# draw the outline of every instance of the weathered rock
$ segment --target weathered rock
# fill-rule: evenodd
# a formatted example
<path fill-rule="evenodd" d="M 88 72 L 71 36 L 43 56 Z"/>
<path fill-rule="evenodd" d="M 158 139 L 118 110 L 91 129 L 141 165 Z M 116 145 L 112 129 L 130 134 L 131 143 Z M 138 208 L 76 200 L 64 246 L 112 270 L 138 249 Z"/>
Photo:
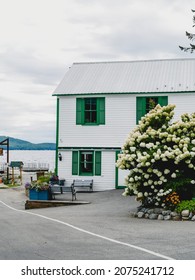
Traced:
<path fill-rule="evenodd" d="M 181 220 L 181 216 L 179 215 L 175 215 L 177 216 L 173 216 L 172 219 L 173 221 L 177 221 Z"/>
<path fill-rule="evenodd" d="M 195 221 L 195 214 L 191 219 L 191 221 Z"/>
<path fill-rule="evenodd" d="M 182 217 L 188 217 L 190 213 L 190 211 L 188 210 L 183 210 L 181 213 Z"/>
<path fill-rule="evenodd" d="M 149 214 L 147 213 L 145 213 L 144 216 L 144 218 L 148 219 L 149 218 Z"/>
<path fill-rule="evenodd" d="M 192 212 L 190 212 L 189 217 L 190 220 L 193 216 Z"/>
<path fill-rule="evenodd" d="M 159 214 L 152 213 L 149 215 L 149 219 L 157 219 L 158 215 Z"/>
<path fill-rule="evenodd" d="M 155 208 L 154 211 L 154 213 L 159 214 L 161 214 L 163 210 L 163 208 Z"/>
<path fill-rule="evenodd" d="M 141 212 L 141 211 L 137 213 L 137 217 L 139 218 L 143 218 L 144 214 L 144 212 Z"/>
<path fill-rule="evenodd" d="M 164 216 L 161 214 L 158 215 L 158 220 L 164 220 Z"/>
<path fill-rule="evenodd" d="M 178 213 L 174 211 L 169 214 L 173 217 L 178 216 Z"/>
<path fill-rule="evenodd" d="M 189 220 L 189 215 L 188 217 L 182 216 L 182 220 Z"/>
<path fill-rule="evenodd" d="M 150 214 L 154 213 L 154 209 L 149 209 L 148 208 L 147 213 Z"/>
<path fill-rule="evenodd" d="M 171 220 L 171 215 L 165 215 L 164 218 L 164 220 Z"/>
<path fill-rule="evenodd" d="M 169 210 L 164 210 L 162 211 L 162 215 L 166 216 L 164 215 L 168 215 L 172 212 Z"/>

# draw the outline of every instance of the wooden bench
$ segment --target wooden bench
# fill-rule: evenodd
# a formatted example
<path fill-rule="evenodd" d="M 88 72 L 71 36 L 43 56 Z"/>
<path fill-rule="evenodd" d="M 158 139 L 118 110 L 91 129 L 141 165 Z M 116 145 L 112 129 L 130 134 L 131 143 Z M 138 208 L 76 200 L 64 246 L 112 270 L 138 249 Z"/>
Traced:
<path fill-rule="evenodd" d="M 65 180 L 57 180 L 59 181 L 51 182 L 50 183 L 50 190 L 52 198 L 53 199 L 55 199 L 55 196 L 58 195 L 70 192 L 72 193 L 72 202 L 75 198 L 76 201 L 76 193 L 73 186 L 72 185 L 70 186 L 65 186 Z"/>
<path fill-rule="evenodd" d="M 72 185 L 76 193 L 77 192 L 78 192 L 79 189 L 83 191 L 85 189 L 83 188 L 88 188 L 91 193 L 93 190 L 93 182 L 92 178 L 91 180 L 86 180 L 76 179 L 74 180 L 73 181 Z"/>

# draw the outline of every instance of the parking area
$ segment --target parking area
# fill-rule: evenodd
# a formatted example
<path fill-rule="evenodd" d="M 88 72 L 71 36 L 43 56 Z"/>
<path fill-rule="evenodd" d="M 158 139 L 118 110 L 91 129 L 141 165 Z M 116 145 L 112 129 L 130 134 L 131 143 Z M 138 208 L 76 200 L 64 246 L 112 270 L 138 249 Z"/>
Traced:
<path fill-rule="evenodd" d="M 122 190 L 114 190 L 102 192 L 84 193 L 79 193 L 77 197 L 78 201 L 89 201 L 89 204 L 54 207 L 28 210 L 24 210 L 25 201 L 27 199 L 22 188 L 18 189 L 0 189 L 0 218 L 1 222 L 0 239 L 0 259 L 20 260 L 21 259 L 49 259 L 54 260 L 58 259 L 77 260 L 87 259 L 92 260 L 102 259 L 115 260 L 160 260 L 166 259 L 195 260 L 195 254 L 194 246 L 195 240 L 195 226 L 194 222 L 184 221 L 164 221 L 140 219 L 130 217 L 129 212 L 135 210 L 139 204 L 135 201 L 133 197 L 122 197 Z"/>

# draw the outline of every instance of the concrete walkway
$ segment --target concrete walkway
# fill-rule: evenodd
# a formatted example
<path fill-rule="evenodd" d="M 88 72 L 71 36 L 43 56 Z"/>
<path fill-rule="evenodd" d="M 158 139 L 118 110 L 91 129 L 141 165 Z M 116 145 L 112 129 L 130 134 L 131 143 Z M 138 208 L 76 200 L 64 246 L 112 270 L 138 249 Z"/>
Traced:
<path fill-rule="evenodd" d="M 130 217 L 129 212 L 136 208 L 139 204 L 135 201 L 133 197 L 122 197 L 122 190 L 115 190 L 102 192 L 86 193 L 78 193 L 77 199 L 80 201 L 87 201 L 91 202 L 90 204 L 56 207 L 28 210 L 24 210 L 26 199 L 23 188 L 17 188 L 13 189 L 0 189 L 0 218 L 1 222 L 0 241 L 0 259 L 68 259 L 72 260 L 76 259 L 80 260 L 85 259 L 95 260 L 99 259 L 122 260 L 137 260 L 180 259 L 195 260 L 195 223 L 187 221 L 185 222 L 163 221 L 139 219 Z"/>

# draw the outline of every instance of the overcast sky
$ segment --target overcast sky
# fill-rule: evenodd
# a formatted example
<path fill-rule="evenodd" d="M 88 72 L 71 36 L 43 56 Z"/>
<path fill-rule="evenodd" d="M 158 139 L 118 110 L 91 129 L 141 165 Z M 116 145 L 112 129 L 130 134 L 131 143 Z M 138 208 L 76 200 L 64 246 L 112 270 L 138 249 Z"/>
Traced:
<path fill-rule="evenodd" d="M 130 60 L 180 58 L 195 57 L 195 54 L 185 53 L 179 50 L 178 45 L 188 46 L 189 42 L 184 31 L 194 32 L 191 9 L 195 9 L 195 1 L 189 0 L 71 0 L 0 0 L 0 129 L 0 134 L 25 140 L 35 143 L 48 142 L 55 142 L 55 122 L 56 98 L 51 95 L 73 62 Z"/>

